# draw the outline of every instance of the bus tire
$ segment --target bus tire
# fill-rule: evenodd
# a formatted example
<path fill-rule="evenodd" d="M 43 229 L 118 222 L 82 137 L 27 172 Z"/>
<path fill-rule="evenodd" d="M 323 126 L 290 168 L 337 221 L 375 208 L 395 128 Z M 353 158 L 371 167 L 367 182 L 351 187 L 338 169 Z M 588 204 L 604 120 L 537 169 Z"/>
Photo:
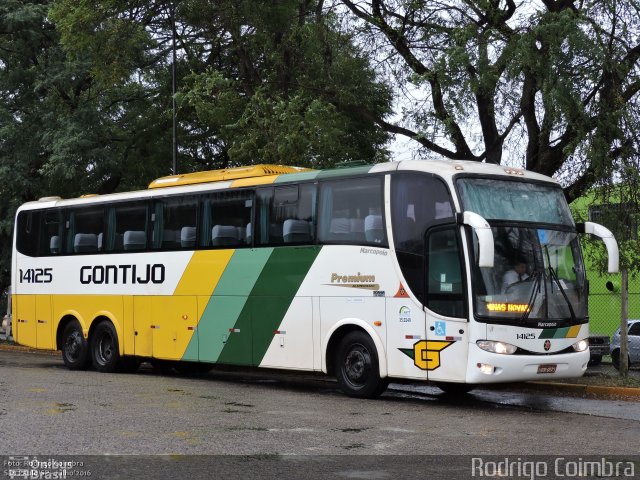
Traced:
<path fill-rule="evenodd" d="M 90 366 L 91 360 L 89 353 L 89 347 L 88 343 L 84 337 L 81 326 L 77 320 L 73 320 L 65 326 L 62 336 L 61 348 L 63 361 L 66 367 L 72 370 L 86 370 Z"/>
<path fill-rule="evenodd" d="M 91 338 L 91 353 L 93 364 L 95 369 L 101 372 L 110 373 L 115 372 L 118 368 L 120 359 L 118 339 L 116 331 L 112 323 L 108 321 L 103 321 L 96 326 Z"/>
<path fill-rule="evenodd" d="M 341 341 L 336 353 L 336 377 L 341 390 L 349 396 L 357 398 L 375 398 L 382 394 L 388 386 L 388 380 L 380 378 L 378 359 L 375 346 L 370 336 L 361 331 L 351 331 Z"/>

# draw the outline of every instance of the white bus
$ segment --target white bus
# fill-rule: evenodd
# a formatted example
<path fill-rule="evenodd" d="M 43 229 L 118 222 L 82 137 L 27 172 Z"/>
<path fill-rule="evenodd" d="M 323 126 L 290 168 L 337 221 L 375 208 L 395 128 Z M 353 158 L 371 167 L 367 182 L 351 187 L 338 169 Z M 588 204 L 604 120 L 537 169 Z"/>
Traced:
<path fill-rule="evenodd" d="M 436 382 L 444 391 L 468 391 L 475 384 L 582 376 L 589 360 L 588 342 L 587 285 L 578 237 L 580 231 L 603 237 L 610 256 L 610 271 L 617 271 L 617 244 L 609 231 L 596 224 L 575 225 L 560 187 L 552 178 L 517 169 L 473 162 L 407 161 L 321 171 L 265 165 L 166 177 L 153 181 L 148 190 L 71 199 L 47 198 L 25 204 L 17 212 L 12 267 L 14 338 L 17 343 L 41 349 L 61 349 L 64 362 L 71 369 L 95 368 L 100 371 L 133 370 L 143 360 L 202 367 L 227 364 L 322 372 L 336 376 L 342 390 L 353 397 L 378 396 L 393 378 Z"/>

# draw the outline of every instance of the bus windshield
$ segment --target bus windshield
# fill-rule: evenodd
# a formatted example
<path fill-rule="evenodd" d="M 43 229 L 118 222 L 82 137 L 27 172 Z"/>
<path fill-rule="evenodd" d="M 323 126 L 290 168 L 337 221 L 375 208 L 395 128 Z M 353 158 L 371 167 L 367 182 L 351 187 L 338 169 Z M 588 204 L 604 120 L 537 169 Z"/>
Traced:
<path fill-rule="evenodd" d="M 513 323 L 538 328 L 563 326 L 586 322 L 587 316 L 587 293 L 584 269 L 577 234 L 570 231 L 574 224 L 561 188 L 550 185 L 483 178 L 463 178 L 458 180 L 464 210 L 478 213 L 490 222 L 494 239 L 494 266 L 490 268 L 473 268 L 473 281 L 475 314 L 477 318 L 502 323 Z M 477 254 L 477 239 L 474 250 Z"/>
<path fill-rule="evenodd" d="M 476 317 L 507 321 L 538 328 L 571 325 L 586 322 L 587 292 L 583 266 L 577 235 L 571 232 L 552 230 L 533 227 L 529 228 L 501 225 L 492 227 L 495 248 L 493 268 L 475 268 L 473 282 Z"/>
<path fill-rule="evenodd" d="M 488 220 L 495 219 L 528 222 L 555 224 L 570 226 L 574 225 L 569 208 L 561 188 L 548 184 L 543 184 L 487 178 L 470 178 L 466 177 L 458 179 L 457 184 L 465 211 L 470 211 L 478 214 Z"/>

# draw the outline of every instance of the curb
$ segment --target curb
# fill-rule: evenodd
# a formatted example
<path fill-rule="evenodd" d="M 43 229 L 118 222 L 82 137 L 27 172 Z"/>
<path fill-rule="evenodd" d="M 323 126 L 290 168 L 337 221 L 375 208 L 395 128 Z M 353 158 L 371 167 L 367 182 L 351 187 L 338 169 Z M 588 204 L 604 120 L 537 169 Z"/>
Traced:
<path fill-rule="evenodd" d="M 537 388 L 541 388 L 545 390 L 561 390 L 581 394 L 605 395 L 607 396 L 624 397 L 632 399 L 640 399 L 640 388 L 628 387 L 614 387 L 594 385 L 574 384 L 555 382 L 526 382 L 530 385 L 533 385 Z"/>

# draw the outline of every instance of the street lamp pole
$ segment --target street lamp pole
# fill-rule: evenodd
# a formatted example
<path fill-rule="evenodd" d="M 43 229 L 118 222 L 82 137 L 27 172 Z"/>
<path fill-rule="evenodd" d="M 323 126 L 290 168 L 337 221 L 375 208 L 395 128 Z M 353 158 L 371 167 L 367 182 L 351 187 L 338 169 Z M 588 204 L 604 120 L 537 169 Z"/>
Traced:
<path fill-rule="evenodd" d="M 175 176 L 178 172 L 177 163 L 178 146 L 177 141 L 177 130 L 176 107 L 176 35 L 175 12 L 175 5 L 173 2 L 171 5 L 172 41 L 172 152 L 172 172 Z"/>

